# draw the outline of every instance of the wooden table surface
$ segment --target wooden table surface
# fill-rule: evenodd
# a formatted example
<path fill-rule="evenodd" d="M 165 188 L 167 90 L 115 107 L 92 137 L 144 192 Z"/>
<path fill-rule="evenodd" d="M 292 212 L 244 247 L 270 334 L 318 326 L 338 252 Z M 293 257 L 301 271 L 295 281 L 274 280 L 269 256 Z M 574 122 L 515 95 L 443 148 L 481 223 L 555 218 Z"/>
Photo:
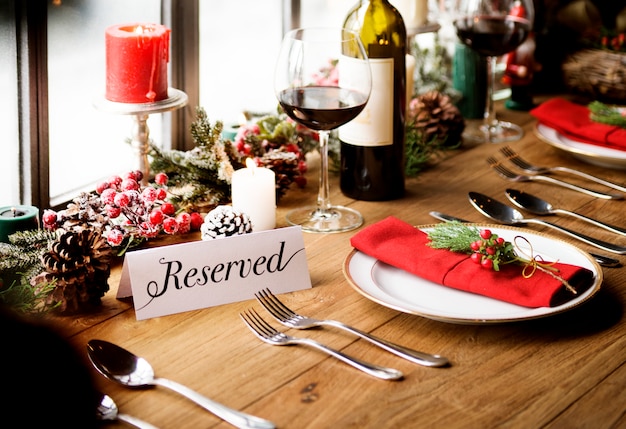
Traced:
<path fill-rule="evenodd" d="M 588 302 L 568 312 L 539 319 L 513 323 L 477 325 L 447 323 L 393 310 L 368 300 L 349 285 L 342 271 L 344 260 L 352 249 L 349 240 L 355 231 L 335 234 L 303 234 L 313 288 L 279 296 L 290 308 L 314 317 L 336 319 L 403 345 L 448 357 L 452 364 L 445 368 L 428 368 L 403 360 L 347 333 L 331 328 L 290 332 L 315 339 L 357 357 L 401 370 L 406 376 L 402 381 L 380 381 L 320 352 L 302 347 L 274 347 L 257 340 L 239 319 L 239 313 L 251 307 L 266 315 L 255 299 L 137 322 L 132 304 L 115 299 L 121 268 L 116 266 L 109 281 L 112 290 L 104 297 L 102 310 L 88 316 L 56 318 L 73 344 L 86 353 L 86 341 L 96 338 L 114 342 L 149 360 L 160 377 L 170 378 L 231 407 L 272 420 L 280 428 L 500 427 L 601 428 L 626 427 L 626 325 L 622 322 L 626 290 L 625 268 L 603 268 L 604 280 L 600 292 Z M 331 201 L 360 210 L 367 226 L 391 215 L 415 225 L 435 223 L 428 211 L 436 210 L 479 222 L 489 222 L 468 203 L 467 191 L 477 191 L 506 201 L 503 190 L 513 185 L 490 171 L 485 159 L 499 153 L 500 144 L 475 144 L 445 154 L 432 167 L 415 178 L 408 178 L 405 198 L 387 202 L 354 201 L 341 195 L 336 176 L 331 181 Z M 121 410 L 165 429 L 231 427 L 193 403 L 164 388 L 129 390 L 105 379 L 93 371 L 100 388 L 114 398 Z M 566 165 L 624 184 L 626 173 L 584 163 L 540 141 L 534 134 L 535 120 L 526 113 L 502 110 L 499 117 L 525 126 L 525 138 L 509 145 L 529 160 L 544 165 Z M 625 201 L 603 201 L 548 184 L 519 183 L 514 186 L 549 200 L 554 206 L 574 210 L 625 227 Z M 307 189 L 292 188 L 278 205 L 277 227 L 287 226 L 283 216 L 289 209 L 316 201 L 317 168 L 311 168 Z M 573 218 L 552 216 L 550 221 L 625 245 L 626 238 L 618 238 L 606 231 L 588 227 Z M 531 231 L 544 231 L 587 250 L 604 253 L 539 226 L 531 226 Z M 112 427 L 128 427 L 119 422 Z M 613 255 L 625 263 L 624 256 Z"/>

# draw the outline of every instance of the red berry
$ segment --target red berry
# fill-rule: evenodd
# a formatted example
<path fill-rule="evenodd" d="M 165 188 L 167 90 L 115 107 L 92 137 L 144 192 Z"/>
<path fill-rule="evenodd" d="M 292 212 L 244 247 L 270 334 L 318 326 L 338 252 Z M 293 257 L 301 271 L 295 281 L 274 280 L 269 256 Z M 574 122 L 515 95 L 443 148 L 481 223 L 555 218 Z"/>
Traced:
<path fill-rule="evenodd" d="M 298 164 L 298 171 L 302 174 L 307 172 L 308 168 L 306 161 L 299 161 Z"/>
<path fill-rule="evenodd" d="M 121 214 L 121 209 L 118 207 L 110 205 L 107 205 L 106 208 L 107 216 L 108 214 L 109 218 L 114 219 L 120 216 Z"/>
<path fill-rule="evenodd" d="M 45 227 L 50 228 L 54 226 L 56 224 L 57 220 L 57 214 L 56 212 L 52 210 L 46 209 L 43 214 L 42 217 L 42 221 Z"/>
<path fill-rule="evenodd" d="M 128 178 L 123 180 L 120 186 L 120 187 L 122 191 L 137 190 L 140 188 L 138 181 L 131 179 Z"/>
<path fill-rule="evenodd" d="M 163 229 L 166 233 L 170 234 L 174 234 L 176 233 L 178 229 L 178 225 L 175 219 L 171 217 L 169 217 L 163 220 Z"/>
<path fill-rule="evenodd" d="M 164 214 L 159 208 L 152 210 L 149 216 L 150 223 L 153 225 L 159 225 L 163 222 L 164 218 Z"/>
<path fill-rule="evenodd" d="M 120 186 L 122 182 L 122 178 L 121 177 L 116 175 L 117 176 L 111 176 L 108 180 L 110 187 L 115 189 L 119 187 Z"/>
<path fill-rule="evenodd" d="M 496 240 L 497 245 L 500 246 L 504 245 L 505 244 L 505 240 L 501 237 L 498 237 Z"/>
<path fill-rule="evenodd" d="M 479 253 L 473 253 L 470 257 L 472 261 L 479 264 L 480 262 L 481 264 L 482 257 L 483 256 Z"/>
<path fill-rule="evenodd" d="M 488 240 L 491 236 L 492 234 L 490 230 L 488 229 L 482 229 L 484 230 L 480 230 L 480 235 L 482 239 Z"/>
<path fill-rule="evenodd" d="M 167 196 L 167 192 L 163 188 L 159 188 L 158 190 L 157 188 L 157 199 L 160 200 L 165 200 Z"/>
<path fill-rule="evenodd" d="M 470 244 L 471 251 L 472 250 L 476 252 L 476 251 L 480 250 L 481 246 L 482 246 L 482 242 L 479 240 L 475 241 Z"/>
<path fill-rule="evenodd" d="M 167 184 L 168 178 L 167 174 L 166 174 L 162 172 L 156 174 L 154 180 L 158 185 L 162 185 L 162 186 Z"/>
<path fill-rule="evenodd" d="M 114 204 L 114 200 L 117 193 L 118 192 L 113 189 L 109 188 L 104 190 L 101 194 L 101 201 L 106 205 L 110 205 Z"/>
<path fill-rule="evenodd" d="M 485 248 L 487 255 L 495 255 L 496 251 L 494 247 L 489 246 Z"/>
<path fill-rule="evenodd" d="M 493 267 L 493 260 L 489 258 L 484 258 L 481 262 L 481 266 L 484 268 L 488 269 L 492 269 Z"/>
<path fill-rule="evenodd" d="M 96 191 L 98 194 L 102 194 L 104 190 L 108 189 L 110 186 L 109 182 L 105 181 L 101 182 L 99 182 L 96 186 Z"/>
<path fill-rule="evenodd" d="M 307 181 L 307 180 L 305 176 L 297 176 L 294 178 L 294 182 L 301 188 L 302 188 L 306 187 Z"/>
<path fill-rule="evenodd" d="M 169 216 L 171 216 L 175 214 L 175 208 L 173 204 L 168 202 L 164 202 L 161 206 L 161 211 L 165 214 Z"/>
<path fill-rule="evenodd" d="M 204 222 L 204 218 L 199 214 L 200 213 L 195 212 L 191 213 L 191 229 L 195 231 L 200 230 L 201 226 Z"/>
<path fill-rule="evenodd" d="M 142 171 L 140 170 L 137 170 L 133 171 L 134 178 L 137 182 L 141 182 L 141 179 L 142 181 L 144 175 Z"/>
<path fill-rule="evenodd" d="M 191 216 L 189 213 L 185 212 L 181 212 L 176 216 L 176 220 L 178 224 L 178 233 L 183 234 L 184 234 L 188 233 L 191 229 Z"/>
<path fill-rule="evenodd" d="M 157 190 L 154 188 L 149 186 L 149 187 L 144 188 L 142 192 L 142 197 L 145 203 L 152 204 L 156 201 L 157 197 Z"/>
<path fill-rule="evenodd" d="M 113 229 L 108 232 L 106 236 L 108 244 L 112 246 L 119 246 L 122 242 L 124 237 L 122 232 L 118 229 Z"/>
<path fill-rule="evenodd" d="M 122 207 L 127 207 L 130 202 L 130 198 L 128 194 L 121 192 L 115 195 L 114 201 L 117 206 Z"/>

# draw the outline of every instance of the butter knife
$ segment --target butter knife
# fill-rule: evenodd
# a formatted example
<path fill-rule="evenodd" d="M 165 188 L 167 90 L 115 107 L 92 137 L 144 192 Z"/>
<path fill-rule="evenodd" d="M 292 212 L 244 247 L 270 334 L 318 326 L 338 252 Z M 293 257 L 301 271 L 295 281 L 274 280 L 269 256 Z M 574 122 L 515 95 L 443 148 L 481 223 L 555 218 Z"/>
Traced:
<path fill-rule="evenodd" d="M 622 266 L 621 265 L 620 261 L 614 258 L 589 252 L 589 255 L 591 255 L 599 265 L 610 268 Z M 429 214 L 433 217 L 437 219 L 442 221 L 449 222 L 455 221 L 463 223 L 471 223 L 464 219 L 453 216 L 436 211 L 430 211 Z"/>

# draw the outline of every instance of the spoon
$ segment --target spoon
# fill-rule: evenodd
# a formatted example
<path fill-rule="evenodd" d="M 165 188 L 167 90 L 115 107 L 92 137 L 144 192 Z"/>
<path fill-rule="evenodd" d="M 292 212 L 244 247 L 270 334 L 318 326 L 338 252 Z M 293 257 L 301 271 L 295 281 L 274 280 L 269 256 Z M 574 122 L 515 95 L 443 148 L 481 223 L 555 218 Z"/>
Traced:
<path fill-rule="evenodd" d="M 101 400 L 97 408 L 97 419 L 105 421 L 110 421 L 119 420 L 141 429 L 157 429 L 156 426 L 129 415 L 120 413 L 116 404 L 112 398 L 106 394 L 102 394 Z"/>
<path fill-rule="evenodd" d="M 506 195 L 510 201 L 519 207 L 537 215 L 563 214 L 568 215 L 621 235 L 626 235 L 626 229 L 611 225 L 568 210 L 555 208 L 548 202 L 540 198 L 519 190 L 511 189 L 506 189 Z"/>
<path fill-rule="evenodd" d="M 140 388 L 145 387 L 152 387 L 158 385 L 168 388 L 184 396 L 224 420 L 239 428 L 256 429 L 272 429 L 276 426 L 270 421 L 232 409 L 203 396 L 187 387 L 176 382 L 155 376 L 152 366 L 144 359 L 133 354 L 125 349 L 106 341 L 93 339 L 89 341 L 87 347 L 89 358 L 96 369 L 107 378 L 128 387 Z"/>
<path fill-rule="evenodd" d="M 621 266 L 621 262 L 617 259 L 607 256 L 589 252 L 589 255 L 593 257 L 598 264 L 605 267 L 610 267 L 612 268 Z M 457 217 L 436 211 L 432 211 L 428 213 L 433 217 L 439 220 L 446 222 L 451 222 L 470 223 L 470 221 Z"/>
<path fill-rule="evenodd" d="M 584 242 L 610 252 L 624 255 L 626 252 L 626 247 L 620 246 L 610 243 L 602 241 L 549 222 L 532 218 L 524 218 L 521 212 L 515 209 L 489 197 L 475 192 L 470 192 L 468 195 L 471 204 L 481 213 L 487 217 L 504 224 L 523 224 L 532 223 L 546 226 L 555 229 Z"/>

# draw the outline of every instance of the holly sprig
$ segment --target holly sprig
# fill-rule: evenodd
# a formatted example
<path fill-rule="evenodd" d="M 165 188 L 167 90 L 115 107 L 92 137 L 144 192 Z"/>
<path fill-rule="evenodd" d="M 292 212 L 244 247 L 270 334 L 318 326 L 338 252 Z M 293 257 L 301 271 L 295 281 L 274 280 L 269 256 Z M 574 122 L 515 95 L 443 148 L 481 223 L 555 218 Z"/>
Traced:
<path fill-rule="evenodd" d="M 577 294 L 576 290 L 563 278 L 558 273 L 558 268 L 554 267 L 554 263 L 543 262 L 540 257 L 531 255 L 528 259 L 516 254 L 516 245 L 499 236 L 488 229 L 482 229 L 456 221 L 438 224 L 427 233 L 429 240 L 428 246 L 438 249 L 446 249 L 454 252 L 470 254 L 470 259 L 484 268 L 499 272 L 502 265 L 515 263 L 523 266 L 522 276 L 529 279 L 537 269 L 544 272 L 561 281 L 570 292 Z M 515 240 L 529 241 L 520 236 L 516 236 Z"/>

